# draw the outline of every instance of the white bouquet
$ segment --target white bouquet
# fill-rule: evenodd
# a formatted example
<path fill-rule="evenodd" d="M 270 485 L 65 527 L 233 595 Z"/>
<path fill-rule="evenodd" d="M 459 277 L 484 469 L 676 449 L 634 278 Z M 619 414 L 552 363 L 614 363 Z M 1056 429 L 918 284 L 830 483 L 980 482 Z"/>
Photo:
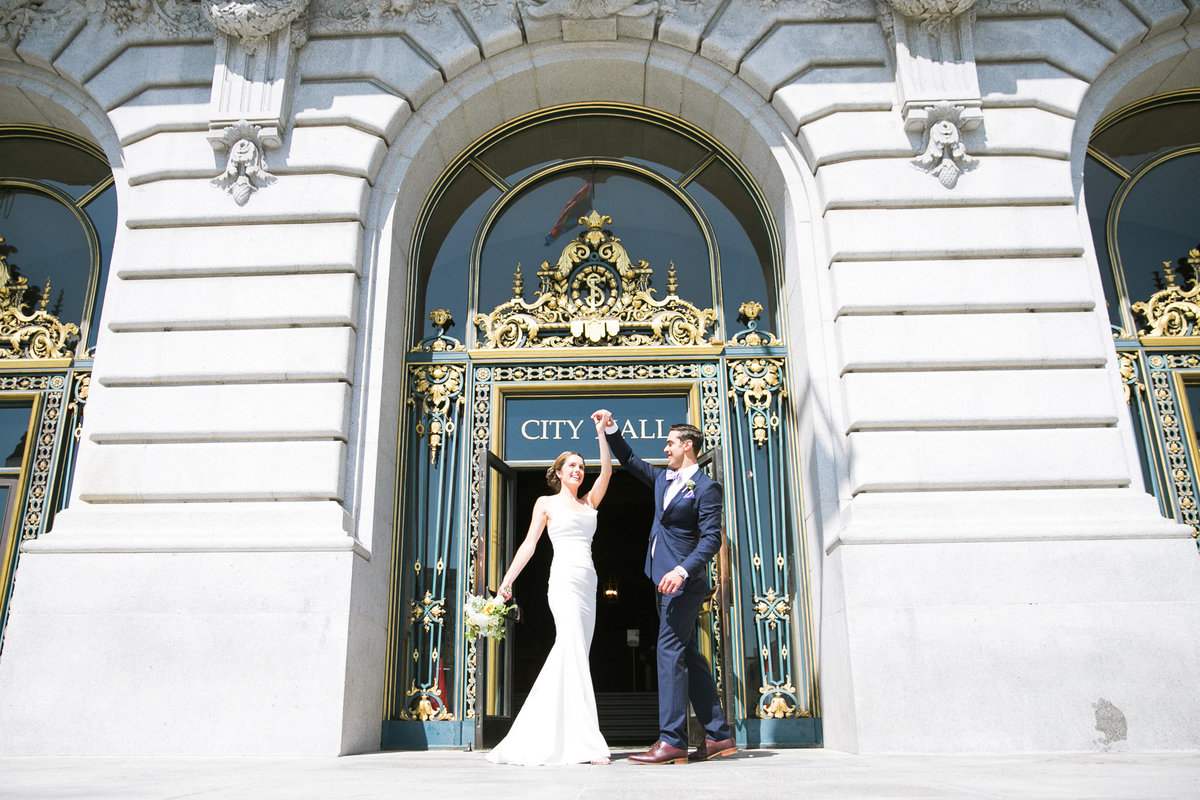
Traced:
<path fill-rule="evenodd" d="M 481 635 L 490 639 L 503 639 L 505 632 L 505 624 L 507 615 L 516 608 L 515 604 L 506 604 L 499 597 L 487 598 L 468 594 L 464 607 L 466 622 L 466 639 L 474 639 Z"/>

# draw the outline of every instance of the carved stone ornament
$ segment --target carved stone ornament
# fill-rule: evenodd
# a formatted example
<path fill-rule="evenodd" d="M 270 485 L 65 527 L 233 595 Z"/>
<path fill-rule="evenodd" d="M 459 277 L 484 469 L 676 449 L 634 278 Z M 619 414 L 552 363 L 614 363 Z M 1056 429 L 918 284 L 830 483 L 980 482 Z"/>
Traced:
<path fill-rule="evenodd" d="M 554 17 L 573 20 L 596 20 L 620 17 L 642 17 L 659 12 L 660 4 L 655 0 L 545 0 L 541 2 L 532 0 L 523 4 L 524 15 L 536 19 L 544 19 Z"/>
<path fill-rule="evenodd" d="M 294 90 L 296 53 L 307 42 L 307 11 L 310 0 L 205 0 L 206 13 L 218 30 L 209 126 L 209 140 L 215 149 L 223 150 L 223 130 L 240 121 L 247 121 L 259 129 L 259 145 L 270 148 L 280 147 L 290 110 L 290 99 Z"/>
<path fill-rule="evenodd" d="M 211 30 L 200 3 L 193 0 L 85 0 L 90 13 L 100 12 L 102 23 L 111 23 L 121 32 L 138 25 L 143 25 L 160 32 L 174 36 L 186 36 L 208 34 Z"/>
<path fill-rule="evenodd" d="M 210 0 L 205 9 L 208 16 L 219 31 L 242 40 L 247 43 L 263 42 L 273 33 L 290 24 L 306 11 L 309 0 Z"/>
<path fill-rule="evenodd" d="M 938 30 L 949 24 L 951 20 L 973 9 L 976 0 L 886 0 L 887 5 L 903 16 L 919 21 L 928 30 Z"/>
<path fill-rule="evenodd" d="M 19 42 L 32 27 L 40 25 L 57 25 L 60 29 L 66 27 L 66 22 L 82 9 L 82 5 L 73 2 L 55 3 L 44 0 L 8 0 L 0 6 L 0 42 Z"/>
<path fill-rule="evenodd" d="M 944 103 L 926 108 L 929 118 L 924 152 L 913 161 L 915 166 L 933 175 L 948 189 L 954 188 L 961 174 L 977 166 L 978 161 L 967 153 L 961 137 L 964 108 Z"/>
<path fill-rule="evenodd" d="M 275 178 L 266 170 L 266 160 L 260 136 L 260 129 L 243 120 L 224 129 L 221 139 L 228 150 L 227 163 L 224 172 L 210 183 L 228 192 L 239 206 L 243 206 L 255 191 L 274 182 Z"/>
<path fill-rule="evenodd" d="M 70 343 L 80 331 L 74 323 L 64 323 L 46 310 L 51 292 L 49 278 L 42 290 L 38 308 L 31 312 L 27 311 L 27 297 L 32 288 L 24 276 L 17 275 L 7 262 L 7 255 L 0 251 L 0 359 L 49 359 L 70 358 L 71 352 Z M 5 241 L 0 235 L 0 245 Z"/>
<path fill-rule="evenodd" d="M 578 220 L 589 229 L 566 246 L 554 266 L 544 261 L 537 274 L 541 285 L 532 304 L 522 298 L 523 282 L 518 264 L 512 298 L 486 315 L 477 313 L 473 322 L 483 331 L 486 349 L 555 348 L 578 346 L 696 346 L 708 343 L 708 329 L 717 321 L 714 309 L 702 310 L 676 295 L 677 282 L 672 264 L 668 273 L 666 298 L 654 299 L 650 281 L 653 271 L 643 259 L 634 264 L 617 238 L 603 227 L 613 220 L 594 211 Z"/>
<path fill-rule="evenodd" d="M 323 32 L 379 30 L 394 21 L 404 19 L 424 24 L 435 23 L 441 9 L 452 13 L 461 6 L 453 0 L 317 0 L 311 9 L 310 16 L 312 27 Z M 476 0 L 472 9 L 477 17 L 487 10 L 500 9 L 511 15 L 515 3 L 511 0 Z M 464 14 L 469 6 L 463 5 Z"/>

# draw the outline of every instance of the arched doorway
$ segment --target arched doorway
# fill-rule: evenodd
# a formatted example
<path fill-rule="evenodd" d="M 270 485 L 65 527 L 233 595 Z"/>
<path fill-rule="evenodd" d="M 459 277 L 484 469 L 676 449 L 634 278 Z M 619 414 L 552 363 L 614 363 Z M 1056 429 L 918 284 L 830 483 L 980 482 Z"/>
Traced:
<path fill-rule="evenodd" d="M 34 539 L 49 530 L 55 515 L 67 503 L 83 411 L 87 399 L 103 294 L 116 227 L 117 205 L 113 175 L 102 151 L 90 142 L 68 132 L 43 126 L 0 124 L 0 260 L 0 451 L 0 611 L 0 638 L 13 588 L 21 541 Z"/>
<path fill-rule="evenodd" d="M 1200 208 L 1191 189 L 1200 170 L 1200 139 L 1192 122 L 1200 117 L 1200 89 L 1157 94 L 1122 106 L 1099 121 L 1088 144 L 1084 176 L 1087 210 L 1130 414 L 1133 421 L 1145 488 L 1157 497 L 1162 513 L 1192 527 L 1200 536 L 1200 452 L 1195 421 L 1200 417 L 1200 227 L 1196 222 Z"/>
<path fill-rule="evenodd" d="M 626 434 L 643 457 L 654 457 L 671 422 L 687 420 L 700 427 L 725 479 L 727 558 L 710 572 L 716 592 L 701 634 L 741 738 L 748 742 L 817 743 L 819 730 L 806 559 L 790 407 L 785 401 L 789 355 L 779 336 L 779 248 L 771 215 L 753 179 L 731 154 L 701 130 L 663 114 L 617 104 L 587 104 L 535 112 L 482 137 L 447 168 L 427 200 L 414 233 L 409 319 L 432 322 L 432 331 L 410 330 L 408 402 L 401 426 L 384 747 L 481 745 L 476 720 L 515 712 L 521 684 L 538 667 L 544 623 L 520 622 L 505 647 L 463 639 L 462 600 L 493 587 L 537 491 L 535 473 L 587 434 L 580 421 L 601 401 L 626 423 Z M 645 541 L 650 512 L 633 502 L 614 506 L 612 528 L 633 533 L 607 552 L 602 530 L 595 551 L 601 586 L 617 596 L 605 602 L 626 647 L 606 647 L 592 669 L 612 677 L 612 694 L 653 693 L 652 682 L 638 677 L 654 637 L 638 611 L 636 576 L 616 568 L 618 552 Z"/>

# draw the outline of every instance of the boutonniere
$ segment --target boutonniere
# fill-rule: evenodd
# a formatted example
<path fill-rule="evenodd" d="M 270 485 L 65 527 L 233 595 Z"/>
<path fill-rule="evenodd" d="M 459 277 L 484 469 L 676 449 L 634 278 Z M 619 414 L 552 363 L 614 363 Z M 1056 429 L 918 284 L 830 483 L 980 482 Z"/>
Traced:
<path fill-rule="evenodd" d="M 696 484 L 692 479 L 685 482 L 683 489 L 683 497 L 689 499 L 694 498 L 694 491 Z"/>

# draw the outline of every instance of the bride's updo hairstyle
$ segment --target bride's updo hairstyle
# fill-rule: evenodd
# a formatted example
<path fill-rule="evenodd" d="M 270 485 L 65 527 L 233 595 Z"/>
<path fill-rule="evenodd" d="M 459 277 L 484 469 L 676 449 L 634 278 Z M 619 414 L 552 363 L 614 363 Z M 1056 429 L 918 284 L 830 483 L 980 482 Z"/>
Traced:
<path fill-rule="evenodd" d="M 562 485 L 557 473 L 562 469 L 567 458 L 573 455 L 578 456 L 584 462 L 583 455 L 573 451 L 563 451 L 556 459 L 551 467 L 546 470 L 546 479 L 549 486 L 556 492 L 560 491 Z"/>

